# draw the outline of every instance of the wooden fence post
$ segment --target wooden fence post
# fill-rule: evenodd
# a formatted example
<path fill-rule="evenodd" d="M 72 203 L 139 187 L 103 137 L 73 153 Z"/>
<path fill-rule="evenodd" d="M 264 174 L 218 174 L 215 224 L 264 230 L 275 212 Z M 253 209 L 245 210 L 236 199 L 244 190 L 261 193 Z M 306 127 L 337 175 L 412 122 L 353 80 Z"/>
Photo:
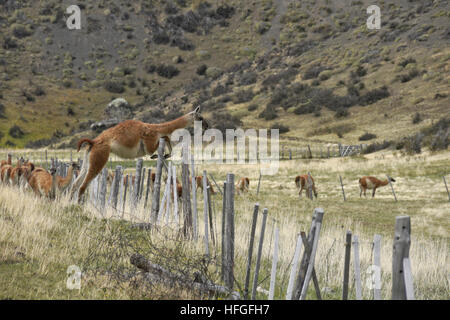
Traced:
<path fill-rule="evenodd" d="M 224 191 L 222 207 L 222 218 L 221 239 L 221 243 L 222 247 L 221 254 L 221 263 L 222 261 L 221 268 L 221 279 L 224 280 L 225 270 L 225 263 L 226 265 L 225 258 L 226 247 L 225 234 L 225 227 L 226 217 L 225 219 L 226 213 L 226 192 L 227 188 L 226 186 L 226 182 L 224 182 L 223 191 Z"/>
<path fill-rule="evenodd" d="M 310 229 L 308 234 L 307 239 L 303 239 L 303 235 L 302 237 L 304 248 L 299 270 L 294 287 L 293 300 L 297 300 L 300 298 L 301 290 L 302 289 L 306 273 L 310 254 L 310 251 L 314 236 L 315 225 L 316 215 L 316 210 L 313 213 Z"/>
<path fill-rule="evenodd" d="M 210 173 L 209 175 L 217 188 L 221 195 L 223 196 L 223 193 L 221 189 L 215 180 L 212 174 Z"/>
<path fill-rule="evenodd" d="M 143 159 L 138 159 L 136 165 L 135 181 L 134 186 L 133 199 L 133 203 L 136 207 L 139 201 L 139 197 L 141 184 L 142 173 L 143 163 Z"/>
<path fill-rule="evenodd" d="M 151 177 L 152 169 L 150 168 L 149 167 L 148 172 L 147 183 L 146 194 L 144 202 L 144 208 L 148 207 L 147 206 L 148 199 L 150 188 L 151 190 L 151 184 L 152 182 Z"/>
<path fill-rule="evenodd" d="M 315 232 L 313 244 L 309 261 L 308 267 L 300 297 L 300 300 L 305 300 L 309 284 L 310 279 L 311 279 L 314 266 L 315 257 L 317 249 L 320 232 L 321 226 L 323 219 L 324 212 L 322 208 L 319 208 L 315 209 L 316 214 L 315 225 Z"/>
<path fill-rule="evenodd" d="M 107 183 L 108 170 L 105 166 L 102 171 L 101 181 L 100 196 L 100 210 L 102 213 L 103 215 L 103 210 L 105 209 L 106 201 Z"/>
<path fill-rule="evenodd" d="M 407 293 L 405 280 L 404 263 L 404 258 L 409 259 L 410 239 L 410 233 L 411 229 L 409 216 L 397 216 L 396 219 L 393 248 L 392 269 L 392 300 L 403 300 L 407 299 Z"/>
<path fill-rule="evenodd" d="M 189 153 L 188 148 L 183 148 L 182 165 L 182 198 L 183 210 L 184 218 L 183 231 L 184 236 L 189 238 L 193 236 L 193 229 L 192 212 L 190 191 L 189 174 Z"/>
<path fill-rule="evenodd" d="M 203 186 L 204 210 L 204 233 L 205 251 L 205 255 L 209 258 L 209 246 L 208 225 L 208 196 L 207 191 L 208 193 L 207 184 L 207 174 L 205 170 L 203 172 L 202 180 Z"/>
<path fill-rule="evenodd" d="M 311 159 L 312 159 L 312 154 L 311 150 L 310 145 L 306 146 L 308 147 L 308 158 Z"/>
<path fill-rule="evenodd" d="M 209 221 L 211 240 L 214 247 L 215 247 L 216 243 L 215 239 L 213 221 L 213 212 L 212 207 L 211 190 L 211 186 L 210 183 L 207 187 L 207 197 L 208 211 Z"/>
<path fill-rule="evenodd" d="M 127 174 L 125 178 L 124 189 L 123 195 L 122 212 L 122 219 L 124 218 L 126 202 L 126 199 L 128 187 L 129 181 L 129 175 Z"/>
<path fill-rule="evenodd" d="M 445 177 L 446 176 L 443 176 L 443 180 L 445 185 L 449 200 L 450 202 L 450 195 L 449 191 Z"/>
<path fill-rule="evenodd" d="M 374 300 L 381 300 L 381 239 L 382 239 L 381 235 L 375 234 L 374 237 L 373 243 L 373 247 L 374 267 L 372 271 L 374 273 L 373 276 L 374 283 L 373 286 L 373 290 Z"/>
<path fill-rule="evenodd" d="M 274 299 L 274 295 L 276 278 L 277 265 L 278 261 L 279 239 L 279 228 L 277 227 L 276 226 L 275 231 L 274 248 L 272 262 L 271 276 L 270 281 L 269 294 L 268 298 L 269 300 L 273 300 Z"/>
<path fill-rule="evenodd" d="M 152 199 L 151 218 L 151 223 L 155 225 L 158 218 L 159 209 L 160 205 L 160 198 L 161 178 L 164 152 L 165 140 L 162 138 L 160 138 L 158 150 L 157 167 L 156 166 L 155 181 L 153 191 Z"/>
<path fill-rule="evenodd" d="M 178 226 L 179 221 L 178 214 L 178 198 L 177 183 L 176 178 L 177 180 L 176 171 L 176 167 L 174 164 L 172 167 L 172 180 L 173 188 L 174 200 L 173 198 L 174 204 L 174 219 L 177 226 Z"/>
<path fill-rule="evenodd" d="M 226 247 L 225 258 L 226 264 L 224 281 L 226 286 L 231 290 L 233 289 L 234 281 L 234 187 L 235 189 L 234 180 L 234 174 L 229 173 L 227 176 L 226 206 L 225 219 L 225 235 Z"/>
<path fill-rule="evenodd" d="M 258 182 L 257 191 L 256 195 L 258 196 L 260 188 L 261 176 L 261 171 L 260 169 Z"/>
<path fill-rule="evenodd" d="M 362 300 L 362 293 L 361 280 L 359 252 L 359 247 L 358 236 L 354 235 L 353 237 L 353 241 L 354 257 L 354 265 L 355 283 L 355 287 L 356 299 L 358 300 Z"/>
<path fill-rule="evenodd" d="M 250 280 L 251 264 L 253 252 L 254 240 L 256 228 L 258 214 L 259 208 L 259 203 L 256 203 L 254 207 L 250 236 L 248 254 L 246 273 L 245 279 L 244 290 L 244 300 L 247 300 L 248 296 L 249 284 Z"/>
<path fill-rule="evenodd" d="M 346 198 L 343 184 L 342 179 L 340 174 L 339 177 L 340 181 L 343 197 L 344 201 L 346 201 Z"/>
<path fill-rule="evenodd" d="M 312 188 L 313 184 L 312 185 L 312 180 L 310 172 L 308 172 L 307 180 L 307 184 L 308 196 L 310 199 L 311 200 L 313 200 L 313 192 Z"/>
<path fill-rule="evenodd" d="M 286 300 L 290 300 L 292 299 L 293 289 L 295 278 L 295 276 L 297 272 L 300 255 L 300 252 L 302 243 L 302 239 L 301 234 L 299 234 L 297 240 L 294 256 L 290 274 L 287 291 L 286 298 Z"/>
<path fill-rule="evenodd" d="M 256 291 L 258 282 L 258 278 L 259 272 L 262 253 L 264 237 L 265 230 L 267 218 L 268 209 L 264 207 L 263 212 L 263 217 L 260 236 L 258 250 L 257 257 L 254 274 L 252 290 L 251 298 L 253 301 L 256 297 Z"/>
<path fill-rule="evenodd" d="M 343 288 L 343 292 L 342 299 L 344 300 L 348 300 L 348 289 L 349 279 L 350 263 L 351 247 L 351 243 L 352 235 L 351 231 L 347 231 L 346 235 L 345 250 L 344 271 Z"/>
<path fill-rule="evenodd" d="M 392 191 L 392 193 L 396 202 L 397 202 L 397 198 L 392 184 L 391 181 L 390 177 L 387 175 L 386 176 Z"/>
<path fill-rule="evenodd" d="M 191 158 L 191 180 L 192 192 L 193 220 L 193 237 L 196 242 L 198 238 L 198 216 L 197 199 L 197 195 L 196 190 L 197 192 L 196 179 L 195 170 L 194 155 L 192 155 Z"/>
<path fill-rule="evenodd" d="M 118 196 L 120 180 L 122 179 L 122 168 L 121 166 L 117 166 L 115 170 L 115 174 L 113 183 L 111 189 L 112 189 L 111 196 L 111 206 L 115 209 L 117 209 Z"/>

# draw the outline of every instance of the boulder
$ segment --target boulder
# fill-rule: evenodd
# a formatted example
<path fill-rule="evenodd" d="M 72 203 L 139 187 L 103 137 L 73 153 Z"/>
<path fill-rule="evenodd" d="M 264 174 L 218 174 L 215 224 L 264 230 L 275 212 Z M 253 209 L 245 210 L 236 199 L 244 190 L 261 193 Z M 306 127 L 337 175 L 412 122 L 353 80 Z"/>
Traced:
<path fill-rule="evenodd" d="M 105 109 L 104 112 L 105 119 L 94 123 L 90 125 L 91 130 L 98 132 L 100 132 L 108 128 L 112 127 L 125 120 L 133 118 L 133 114 L 132 109 L 128 102 L 122 98 L 117 98 L 109 103 Z"/>

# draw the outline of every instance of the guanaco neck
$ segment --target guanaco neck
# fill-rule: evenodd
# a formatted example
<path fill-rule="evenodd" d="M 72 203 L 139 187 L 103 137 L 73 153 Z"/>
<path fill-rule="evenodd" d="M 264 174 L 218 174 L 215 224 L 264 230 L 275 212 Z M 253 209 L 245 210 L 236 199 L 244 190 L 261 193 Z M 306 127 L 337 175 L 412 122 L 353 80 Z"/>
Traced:
<path fill-rule="evenodd" d="M 58 176 L 59 179 L 58 184 L 59 188 L 66 188 L 71 182 L 73 178 L 73 168 L 71 165 L 68 170 L 67 176 L 64 178 Z"/>
<path fill-rule="evenodd" d="M 181 129 L 186 127 L 192 122 L 193 118 L 192 114 L 188 112 L 188 114 L 171 121 L 159 124 L 151 124 L 152 128 L 156 131 L 162 136 L 169 136 L 173 132 L 178 129 Z"/>

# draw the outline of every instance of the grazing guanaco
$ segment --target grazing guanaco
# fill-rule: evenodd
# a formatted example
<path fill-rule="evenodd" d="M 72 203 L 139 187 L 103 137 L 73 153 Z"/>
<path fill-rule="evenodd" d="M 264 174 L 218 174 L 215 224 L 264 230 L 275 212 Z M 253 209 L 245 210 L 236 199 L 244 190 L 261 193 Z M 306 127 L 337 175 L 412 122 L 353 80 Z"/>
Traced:
<path fill-rule="evenodd" d="M 200 188 L 203 193 L 203 175 L 199 176 L 196 176 L 195 178 L 196 186 L 196 190 L 198 190 Z M 206 180 L 207 184 L 210 188 L 211 194 L 214 195 L 216 194 L 216 192 L 210 182 L 208 178 Z M 192 184 L 192 177 L 189 177 L 189 182 L 191 186 Z"/>
<path fill-rule="evenodd" d="M 359 179 L 360 192 L 360 196 L 361 198 L 363 192 L 365 197 L 366 195 L 366 191 L 367 189 L 371 189 L 373 190 L 372 195 L 372 199 L 375 195 L 376 189 L 382 186 L 386 186 L 389 182 L 386 178 L 386 180 L 380 180 L 372 176 L 363 176 L 363 177 Z M 395 182 L 395 179 L 391 178 L 390 179 L 391 182 Z"/>
<path fill-rule="evenodd" d="M 33 173 L 29 181 L 30 186 L 35 193 L 35 194 L 39 196 L 44 196 L 53 199 L 56 197 L 57 184 L 56 173 L 56 168 L 51 168 L 50 173 L 46 171 L 38 171 Z"/>
<path fill-rule="evenodd" d="M 78 190 L 78 201 L 80 201 L 85 191 L 89 184 L 98 174 L 103 168 L 107 162 L 111 152 L 123 158 L 132 159 L 143 156 L 147 154 L 152 155 L 157 150 L 160 138 L 164 138 L 167 144 L 170 153 L 164 156 L 166 158 L 170 157 L 171 149 L 170 136 L 175 130 L 184 128 L 190 125 L 195 121 L 202 121 L 203 130 L 206 130 L 208 126 L 200 114 L 200 107 L 197 107 L 195 110 L 187 114 L 172 121 L 159 124 L 152 124 L 146 123 L 136 120 L 126 120 L 104 131 L 94 139 L 81 139 L 78 143 L 78 152 L 86 142 L 89 146 L 84 155 L 83 167 L 71 190 L 71 197 L 73 197 Z M 158 157 L 155 154 L 152 158 Z"/>
<path fill-rule="evenodd" d="M 300 197 L 302 196 L 302 192 L 305 188 L 305 193 L 307 193 L 306 186 L 306 185 L 308 178 L 308 174 L 304 174 L 306 175 L 300 175 L 296 176 L 295 181 L 296 187 L 300 189 L 299 191 L 299 195 Z M 318 193 L 317 193 L 314 180 L 311 175 L 311 181 L 312 185 L 311 187 L 315 197 L 317 198 Z"/>
<path fill-rule="evenodd" d="M 249 185 L 250 181 L 248 177 L 244 177 L 239 179 L 236 185 L 236 189 L 237 193 L 238 194 L 242 193 L 250 191 L 249 190 Z"/>

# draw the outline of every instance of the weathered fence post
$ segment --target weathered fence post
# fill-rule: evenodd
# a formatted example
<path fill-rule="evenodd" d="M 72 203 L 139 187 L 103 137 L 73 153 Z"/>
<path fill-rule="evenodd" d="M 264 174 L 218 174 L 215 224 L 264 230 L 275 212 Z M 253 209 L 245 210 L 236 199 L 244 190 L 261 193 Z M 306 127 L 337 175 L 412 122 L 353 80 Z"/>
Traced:
<path fill-rule="evenodd" d="M 225 263 L 226 265 L 225 258 L 226 245 L 225 236 L 225 227 L 226 217 L 225 219 L 226 211 L 226 193 L 227 185 L 225 180 L 223 188 L 224 194 L 223 193 L 222 211 L 221 242 L 221 249 L 222 247 L 221 254 L 221 279 L 224 280 L 225 268 Z"/>
<path fill-rule="evenodd" d="M 265 230 L 267 218 L 268 209 L 264 207 L 263 212 L 263 217 L 260 235 L 258 250 L 257 257 L 254 274 L 252 290 L 251 298 L 253 301 L 256 297 L 256 291 L 258 282 L 258 278 L 259 272 L 262 253 L 264 237 Z"/>
<path fill-rule="evenodd" d="M 225 215 L 225 246 L 226 250 L 225 255 L 225 272 L 224 281 L 226 286 L 231 290 L 233 289 L 234 281 L 234 187 L 235 189 L 234 180 L 234 174 L 227 174 L 226 208 Z"/>
<path fill-rule="evenodd" d="M 150 168 L 149 167 L 148 172 L 147 183 L 146 194 L 144 202 L 144 208 L 148 207 L 147 206 L 148 199 L 150 188 L 151 190 L 151 184 L 152 182 L 151 177 L 152 169 Z"/>
<path fill-rule="evenodd" d="M 450 202 L 450 195 L 449 191 L 445 177 L 446 176 L 443 176 L 443 180 L 445 185 L 449 200 Z"/>
<path fill-rule="evenodd" d="M 346 198 L 343 184 L 342 179 L 340 174 L 339 177 L 340 181 L 343 197 L 344 201 L 346 201 Z"/>
<path fill-rule="evenodd" d="M 391 181 L 390 177 L 387 175 L 386 176 L 392 191 L 392 193 L 396 202 L 397 202 L 397 198 L 392 184 Z"/>
<path fill-rule="evenodd" d="M 194 155 L 192 155 L 191 158 L 191 180 L 192 192 L 193 220 L 193 237 L 196 242 L 198 238 L 198 217 L 197 200 L 197 196 L 196 189 L 197 191 L 196 181 L 195 170 Z"/>
<path fill-rule="evenodd" d="M 211 196 L 211 185 L 208 185 L 207 188 L 207 200 L 208 208 L 209 222 L 211 238 L 212 243 L 215 248 L 216 243 L 214 234 L 213 217 L 212 203 Z"/>
<path fill-rule="evenodd" d="M 182 199 L 184 219 L 183 231 L 184 237 L 191 237 L 193 234 L 193 230 L 192 213 L 190 192 L 189 175 L 189 152 L 188 147 L 183 148 L 182 175 Z"/>
<path fill-rule="evenodd" d="M 405 281 L 404 258 L 409 260 L 410 238 L 410 234 L 411 228 L 409 216 L 397 216 L 396 219 L 393 248 L 392 269 L 392 300 L 403 300 L 407 299 L 407 285 Z M 412 284 L 408 283 L 410 289 Z"/>
<path fill-rule="evenodd" d="M 348 300 L 348 289 L 349 279 L 350 263 L 351 245 L 351 241 L 352 235 L 351 231 L 347 231 L 346 235 L 345 250 L 344 271 L 343 288 L 343 292 L 342 299 L 344 300 Z"/>
<path fill-rule="evenodd" d="M 134 186 L 133 199 L 133 203 L 136 207 L 139 201 L 139 197 L 141 184 L 142 173 L 143 163 L 143 159 L 138 159 L 136 165 L 135 181 Z"/>
<path fill-rule="evenodd" d="M 374 259 L 373 272 L 373 279 L 374 281 L 373 286 L 373 290 L 374 300 L 381 300 L 381 239 L 382 239 L 381 235 L 376 234 L 374 235 L 373 246 L 373 255 Z"/>
<path fill-rule="evenodd" d="M 126 199 L 128 187 L 129 181 L 129 175 L 127 174 L 125 178 L 124 189 L 123 195 L 122 212 L 122 219 L 124 218 L 126 202 Z"/>
<path fill-rule="evenodd" d="M 122 168 L 121 166 L 117 166 L 115 170 L 115 173 L 113 183 L 111 187 L 111 204 L 112 208 L 117 209 L 118 196 L 120 180 L 122 179 Z"/>
<path fill-rule="evenodd" d="M 310 145 L 306 146 L 308 147 L 308 158 L 311 159 L 312 159 L 312 154 L 311 150 Z"/>
<path fill-rule="evenodd" d="M 276 277 L 277 266 L 278 260 L 279 240 L 279 228 L 277 227 L 276 226 L 275 231 L 274 248 L 272 262 L 271 276 L 270 280 L 269 295 L 268 299 L 273 301 L 274 296 Z"/>
<path fill-rule="evenodd" d="M 174 217 L 175 223 L 178 227 L 179 218 L 178 220 L 178 196 L 177 183 L 176 178 L 177 180 L 176 173 L 176 167 L 174 164 L 172 167 L 172 180 L 173 188 L 174 200 L 173 198 L 174 204 Z"/>
<path fill-rule="evenodd" d="M 299 234 L 297 240 L 294 256 L 290 274 L 287 291 L 286 298 L 286 300 L 291 300 L 292 298 L 294 284 L 295 278 L 296 273 L 297 273 L 301 247 L 302 243 L 302 239 L 301 234 Z"/>
<path fill-rule="evenodd" d="M 210 173 L 209 175 L 217 188 L 221 195 L 223 196 L 223 193 L 221 189 L 215 180 L 212 174 Z"/>
<path fill-rule="evenodd" d="M 160 198 L 161 178 L 163 162 L 163 157 L 165 142 L 164 138 L 160 138 L 158 150 L 157 167 L 156 166 L 155 181 L 153 191 L 152 199 L 151 218 L 151 223 L 155 225 L 158 218 L 159 209 L 160 205 Z"/>
<path fill-rule="evenodd" d="M 246 272 L 244 288 L 244 300 L 247 300 L 248 296 L 249 285 L 250 279 L 251 264 L 253 252 L 254 240 L 256 228 L 258 212 L 259 208 L 259 203 L 256 203 L 254 207 L 252 222 L 250 237 L 249 243 L 248 256 Z"/>
<path fill-rule="evenodd" d="M 103 210 L 105 209 L 106 201 L 107 183 L 108 170 L 105 166 L 102 171 L 100 193 L 100 210 L 102 213 L 103 215 Z"/>
<path fill-rule="evenodd" d="M 209 259 L 209 246 L 208 225 L 208 201 L 207 178 L 207 174 L 205 170 L 204 169 L 202 178 L 203 188 L 204 208 L 204 234 L 205 250 L 205 254 Z"/>
<path fill-rule="evenodd" d="M 353 242 L 352 242 L 354 250 L 354 265 L 355 283 L 355 287 L 356 299 L 358 300 L 362 300 L 361 276 L 360 270 L 359 247 L 358 236 L 354 235 L 353 238 Z"/>
<path fill-rule="evenodd" d="M 315 223 L 315 232 L 314 239 L 312 247 L 307 271 L 304 282 L 303 287 L 301 291 L 300 300 L 305 300 L 309 284 L 309 282 L 311 278 L 314 267 L 315 256 L 316 254 L 319 238 L 321 226 L 323 219 L 324 212 L 322 208 L 319 208 L 315 209 L 316 216 Z"/>
<path fill-rule="evenodd" d="M 256 196 L 257 195 L 259 194 L 261 179 L 261 171 L 260 169 L 258 183 Z"/>

